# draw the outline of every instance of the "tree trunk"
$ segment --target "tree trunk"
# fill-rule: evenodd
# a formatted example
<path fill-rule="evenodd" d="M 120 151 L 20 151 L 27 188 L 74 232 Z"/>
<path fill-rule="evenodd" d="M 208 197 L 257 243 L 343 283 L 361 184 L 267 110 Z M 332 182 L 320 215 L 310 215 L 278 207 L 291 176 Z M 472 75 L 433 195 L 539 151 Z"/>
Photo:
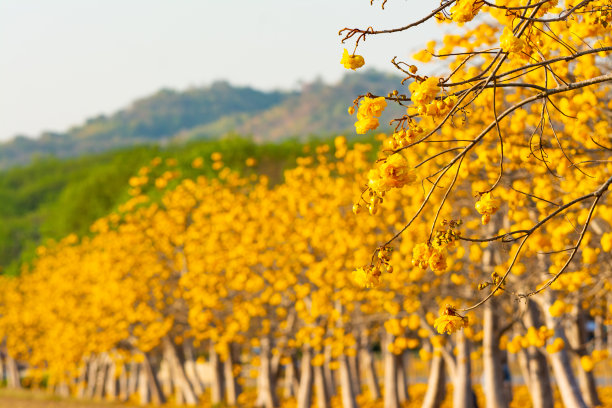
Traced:
<path fill-rule="evenodd" d="M 560 338 L 564 341 L 566 346 L 561 350 L 555 353 L 548 355 L 559 390 L 564 404 L 566 408 L 587 408 L 579 388 L 576 378 L 573 373 L 567 348 L 569 346 L 566 334 L 559 317 L 554 317 L 550 314 L 549 309 L 553 301 L 553 295 L 552 290 L 548 290 L 542 294 L 542 297 L 534 298 L 539 299 L 540 305 L 545 317 L 546 325 L 549 329 L 554 329 L 555 334 L 555 338 Z"/>
<path fill-rule="evenodd" d="M 324 369 L 322 365 L 318 365 L 313 367 L 314 383 L 316 391 L 316 400 L 317 408 L 330 408 L 330 396 L 325 377 Z"/>
<path fill-rule="evenodd" d="M 204 390 L 203 384 L 202 384 L 196 371 L 195 352 L 193 347 L 193 343 L 189 340 L 184 340 L 183 345 L 184 365 L 184 369 L 187 379 L 191 385 L 195 394 L 199 397 L 203 394 Z"/>
<path fill-rule="evenodd" d="M 380 399 L 381 395 L 377 375 L 375 369 L 374 358 L 367 334 L 363 333 L 361 337 L 360 348 L 360 362 L 362 366 L 362 371 L 365 375 L 365 380 L 372 400 L 374 401 Z"/>
<path fill-rule="evenodd" d="M 137 383 L 138 387 L 139 399 L 140 405 L 148 405 L 151 401 L 151 397 L 150 399 L 151 394 L 149 385 L 147 375 L 144 368 L 144 362 L 139 371 L 137 371 L 138 379 Z"/>
<path fill-rule="evenodd" d="M 88 359 L 85 359 L 82 364 L 82 365 L 79 369 L 79 376 L 77 380 L 76 387 L 76 392 L 75 394 L 77 398 L 82 399 L 85 397 L 86 384 L 87 378 L 87 371 L 88 365 L 87 363 Z"/>
<path fill-rule="evenodd" d="M 196 405 L 199 399 L 187 377 L 181 357 L 178 353 L 176 347 L 168 337 L 164 337 L 162 341 L 163 343 L 163 349 L 164 359 L 168 362 L 170 375 L 174 384 L 177 403 L 180 401 L 184 401 L 187 405 Z"/>
<path fill-rule="evenodd" d="M 92 399 L 94 395 L 98 368 L 100 356 L 92 356 L 89 360 L 88 368 L 87 373 L 87 387 L 85 393 L 85 398 Z"/>
<path fill-rule="evenodd" d="M 106 399 L 111 401 L 115 401 L 117 397 L 117 387 L 116 368 L 116 364 L 112 359 L 108 358 L 107 365 L 107 374 L 105 386 Z"/>
<path fill-rule="evenodd" d="M 435 353 L 431 361 L 430 369 L 426 393 L 424 397 L 422 408 L 436 408 L 441 406 L 446 394 L 446 386 L 445 363 L 443 358 L 439 353 Z"/>
<path fill-rule="evenodd" d="M 228 356 L 223 363 L 224 377 L 224 381 L 226 390 L 226 394 L 227 404 L 231 406 L 237 405 L 238 396 L 241 391 L 235 375 L 234 374 L 234 365 L 238 358 L 238 353 L 236 347 L 230 344 Z"/>
<path fill-rule="evenodd" d="M 338 357 L 339 362 L 340 380 L 341 395 L 344 408 L 353 408 L 357 407 L 356 396 L 354 387 L 354 383 L 351 377 L 351 370 L 349 361 L 346 355 L 342 355 Z"/>
<path fill-rule="evenodd" d="M 398 361 L 397 366 L 398 399 L 402 405 L 405 402 L 409 399 L 408 391 L 409 383 L 408 372 L 409 374 L 409 356 L 407 351 L 403 351 L 402 354 L 396 356 Z"/>
<path fill-rule="evenodd" d="M 578 381 L 581 392 L 585 402 L 590 407 L 594 407 L 601 404 L 597 393 L 595 379 L 592 371 L 585 371 L 580 362 L 580 358 L 588 355 L 585 348 L 587 343 L 586 322 L 584 313 L 579 304 L 575 304 L 574 309 L 573 320 L 568 335 L 568 339 L 573 350 L 575 350 L 575 364 L 577 368 Z"/>
<path fill-rule="evenodd" d="M 455 333 L 457 354 L 453 382 L 453 408 L 475 408 L 475 396 L 472 389 L 471 374 L 471 366 L 469 342 L 465 337 L 463 330 L 460 330 Z"/>
<path fill-rule="evenodd" d="M 291 356 L 289 364 L 285 368 L 285 375 L 283 387 L 284 387 L 284 397 L 289 398 L 298 395 L 299 389 L 299 385 L 297 369 L 294 356 Z"/>
<path fill-rule="evenodd" d="M 498 327 L 495 311 L 497 307 L 496 298 L 492 298 L 484 304 L 483 343 L 483 370 L 484 380 L 483 389 L 485 394 L 486 408 L 504 408 L 508 407 L 509 403 L 504 382 L 501 354 L 499 347 L 499 340 L 497 334 Z"/>
<path fill-rule="evenodd" d="M 312 352 L 309 346 L 305 345 L 303 348 L 303 352 L 301 361 L 300 372 L 299 390 L 298 393 L 297 408 L 311 408 L 312 402 L 313 371 L 311 362 L 312 356 Z"/>
<path fill-rule="evenodd" d="M 103 398 L 106 379 L 108 368 L 108 357 L 104 352 L 100 357 L 97 373 L 96 372 L 95 385 L 94 398 L 99 400 Z"/>
<path fill-rule="evenodd" d="M 383 355 L 384 373 L 384 408 L 400 408 L 397 386 L 397 358 L 391 351 L 390 353 L 388 346 L 393 343 L 394 339 L 393 335 L 385 331 L 384 334 L 384 342 L 382 351 Z"/>
<path fill-rule="evenodd" d="M 269 336 L 263 336 L 260 340 L 261 349 L 260 353 L 260 381 L 258 385 L 258 398 L 257 396 L 258 405 L 267 408 L 273 408 L 279 406 L 279 403 L 276 395 L 275 382 L 271 371 L 272 367 L 271 362 L 271 342 Z"/>
<path fill-rule="evenodd" d="M 332 356 L 332 350 L 330 344 L 325 347 L 325 354 L 324 373 L 325 383 L 328 395 L 331 398 L 337 394 L 335 376 L 334 370 L 331 370 L 329 363 L 331 362 Z"/>
<path fill-rule="evenodd" d="M 143 373 L 145 380 L 145 386 L 148 390 L 149 397 L 153 404 L 157 405 L 161 405 L 165 402 L 165 398 L 161 392 L 158 380 L 156 375 L 153 369 L 150 356 L 146 353 L 144 353 L 144 359 L 142 363 L 141 372 Z M 142 381 L 142 378 L 138 379 Z"/>
<path fill-rule="evenodd" d="M 21 384 L 20 375 L 17 363 L 7 352 L 6 356 L 7 376 L 7 386 L 10 388 L 18 389 L 22 388 Z"/>
<path fill-rule="evenodd" d="M 124 402 L 128 400 L 129 397 L 128 380 L 127 364 L 122 364 L 121 369 L 118 380 L 119 390 L 119 395 L 118 397 L 120 402 Z"/>
<path fill-rule="evenodd" d="M 361 393 L 362 381 L 361 374 L 359 370 L 359 354 L 357 353 L 353 356 L 347 356 L 347 360 L 349 367 L 349 373 L 351 380 L 354 393 L 357 394 Z"/>
<path fill-rule="evenodd" d="M 211 380 L 211 402 L 213 406 L 219 404 L 223 401 L 223 391 L 224 387 L 223 382 L 222 367 L 219 356 L 214 348 L 214 345 L 211 341 L 209 348 L 209 360 L 212 377 Z"/>
<path fill-rule="evenodd" d="M 138 388 L 138 384 L 139 372 L 140 365 L 136 362 L 132 361 L 129 366 L 128 381 L 127 395 L 128 399 L 137 392 Z"/>
<path fill-rule="evenodd" d="M 526 349 L 521 351 L 519 355 L 519 363 L 526 365 L 523 371 L 527 371 L 528 377 L 524 376 L 534 408 L 553 408 L 554 404 L 554 400 L 551 382 L 549 366 L 545 356 L 542 351 L 532 345 Z M 542 324 L 540 317 L 539 311 L 534 302 L 530 300 L 527 300 L 525 313 L 523 319 L 525 326 L 539 328 Z"/>

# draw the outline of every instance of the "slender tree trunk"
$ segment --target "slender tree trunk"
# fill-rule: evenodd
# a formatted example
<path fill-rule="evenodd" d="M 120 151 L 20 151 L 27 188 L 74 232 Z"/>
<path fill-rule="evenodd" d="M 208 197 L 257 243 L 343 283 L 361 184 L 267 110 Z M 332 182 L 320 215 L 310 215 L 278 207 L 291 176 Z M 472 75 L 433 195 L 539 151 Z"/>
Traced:
<path fill-rule="evenodd" d="M 397 382 L 398 398 L 401 405 L 409 399 L 408 392 L 408 357 L 407 352 L 403 351 L 401 355 L 396 355 L 397 363 Z"/>
<path fill-rule="evenodd" d="M 107 360 L 107 374 L 105 386 L 106 399 L 111 401 L 115 401 L 117 397 L 117 388 L 116 367 L 116 363 L 109 358 Z"/>
<path fill-rule="evenodd" d="M 539 299 L 540 305 L 545 317 L 546 325 L 549 329 L 554 329 L 555 334 L 555 338 L 561 338 L 565 343 L 565 348 L 553 354 L 549 354 L 549 358 L 558 387 L 564 404 L 566 408 L 587 408 L 571 366 L 569 355 L 567 350 L 569 343 L 559 317 L 554 317 L 550 314 L 549 309 L 553 301 L 553 295 L 552 290 L 548 290 L 540 297 L 534 299 Z"/>
<path fill-rule="evenodd" d="M 142 363 L 141 371 L 143 372 L 144 378 L 146 378 L 145 383 L 149 391 L 149 396 L 152 403 L 156 405 L 160 405 L 164 403 L 165 399 L 161 391 L 158 380 L 151 363 L 151 357 L 146 353 L 144 353 L 144 359 Z"/>
<path fill-rule="evenodd" d="M 107 354 L 103 353 L 100 357 L 100 362 L 99 360 L 98 368 L 95 380 L 95 385 L 94 398 L 99 400 L 103 398 L 105 389 L 106 378 L 108 369 L 108 358 Z"/>
<path fill-rule="evenodd" d="M 334 370 L 331 371 L 330 364 L 332 357 L 332 350 L 330 344 L 325 347 L 325 362 L 323 367 L 324 371 L 324 375 L 327 392 L 330 398 L 337 394 L 335 376 Z"/>
<path fill-rule="evenodd" d="M 362 385 L 362 381 L 361 374 L 359 369 L 360 365 L 359 358 L 359 354 L 357 353 L 353 356 L 347 356 L 347 360 L 349 365 L 349 372 L 352 384 L 353 389 L 356 395 L 361 392 Z"/>
<path fill-rule="evenodd" d="M 99 355 L 95 355 L 90 357 L 88 366 L 87 375 L 87 387 L 85 393 L 85 398 L 92 399 L 94 395 L 98 368 L 100 357 Z"/>
<path fill-rule="evenodd" d="M 87 371 L 88 365 L 87 363 L 88 359 L 85 359 L 79 369 L 79 376 L 77 380 L 76 387 L 76 392 L 75 394 L 77 398 L 82 399 L 85 397 L 86 384 L 87 376 Z"/>
<path fill-rule="evenodd" d="M 365 380 L 371 397 L 373 401 L 380 399 L 381 395 L 376 372 L 373 353 L 366 333 L 361 335 L 360 350 L 360 362 L 362 365 L 362 371 L 365 375 Z"/>
<path fill-rule="evenodd" d="M 354 383 L 351 377 L 351 370 L 349 360 L 346 355 L 342 355 L 338 357 L 339 362 L 340 380 L 341 395 L 344 408 L 356 408 L 357 406 L 355 389 L 354 388 Z"/>
<path fill-rule="evenodd" d="M 597 393 L 595 379 L 592 371 L 589 372 L 585 371 L 580 362 L 580 358 L 588 355 L 585 346 L 587 342 L 586 323 L 584 313 L 579 304 L 575 304 L 574 309 L 573 320 L 568 335 L 568 339 L 572 347 L 575 351 L 575 365 L 577 368 L 577 374 L 580 389 L 585 402 L 590 407 L 594 407 L 601 404 Z"/>
<path fill-rule="evenodd" d="M 314 381 L 314 385 L 316 390 L 316 400 L 317 408 L 330 408 L 330 399 L 329 390 L 328 390 L 325 376 L 324 369 L 322 365 L 313 366 Z"/>
<path fill-rule="evenodd" d="M 471 379 L 471 366 L 469 341 L 465 337 L 463 330 L 460 330 L 455 333 L 457 354 L 456 358 L 455 375 L 453 382 L 453 408 L 474 408 L 475 402 Z"/>
<path fill-rule="evenodd" d="M 294 356 L 291 356 L 289 364 L 285 368 L 285 375 L 283 387 L 284 389 L 284 397 L 289 398 L 298 395 L 299 389 L 299 385 L 297 369 Z"/>
<path fill-rule="evenodd" d="M 10 388 L 18 389 L 22 388 L 21 384 L 20 375 L 17 363 L 7 352 L 6 358 L 7 374 L 7 386 Z"/>
<path fill-rule="evenodd" d="M 424 397 L 422 408 L 437 408 L 441 406 L 446 394 L 446 386 L 445 363 L 443 358 L 439 353 L 435 353 L 431 361 L 430 369 L 426 393 Z"/>
<path fill-rule="evenodd" d="M 195 353 L 191 340 L 185 340 L 183 343 L 184 369 L 187 379 L 191 385 L 195 394 L 198 396 L 202 395 L 204 388 L 196 372 Z"/>
<path fill-rule="evenodd" d="M 311 362 L 312 358 L 312 352 L 309 346 L 305 345 L 303 348 L 300 370 L 300 378 L 298 395 L 297 408 L 311 408 L 312 402 L 313 371 Z"/>
<path fill-rule="evenodd" d="M 5 359 L 4 354 L 0 348 L 0 383 L 1 383 L 5 380 L 6 376 L 5 371 L 6 373 L 5 366 Z"/>
<path fill-rule="evenodd" d="M 384 334 L 383 354 L 384 374 L 384 408 L 399 408 L 399 398 L 397 386 L 397 358 L 393 353 L 389 351 L 388 346 L 394 342 L 394 336 L 385 331 Z"/>
<path fill-rule="evenodd" d="M 227 358 L 223 363 L 224 377 L 224 381 L 226 390 L 226 394 L 227 404 L 231 406 L 237 405 L 238 397 L 241 391 L 235 375 L 234 374 L 234 365 L 237 361 L 238 357 L 238 353 L 236 347 L 230 344 L 230 350 Z"/>
<path fill-rule="evenodd" d="M 599 315 L 594 317 L 594 349 L 599 350 L 605 350 L 605 340 L 604 335 L 605 331 L 602 316 Z"/>
<path fill-rule="evenodd" d="M 260 377 L 261 381 L 259 385 L 258 394 L 258 401 L 264 408 L 273 408 L 279 406 L 279 403 L 276 394 L 274 378 L 272 376 L 271 367 L 271 342 L 269 336 L 263 336 L 260 340 L 261 349 L 260 362 Z"/>
<path fill-rule="evenodd" d="M 495 310 L 498 306 L 495 298 L 492 298 L 484 304 L 483 343 L 483 370 L 484 380 L 483 389 L 485 394 L 486 408 L 506 408 L 509 404 L 508 397 L 505 391 L 501 354 L 497 332 L 498 328 L 496 322 Z"/>
<path fill-rule="evenodd" d="M 181 357 L 178 353 L 176 347 L 168 337 L 163 338 L 164 359 L 168 362 L 170 374 L 175 387 L 176 398 L 177 402 L 182 400 L 188 405 L 196 405 L 199 399 L 187 377 Z"/>
<path fill-rule="evenodd" d="M 133 361 L 129 363 L 128 386 L 127 393 L 128 399 L 138 391 L 138 387 L 139 371 L 140 366 L 137 362 Z"/>
<path fill-rule="evenodd" d="M 128 400 L 129 397 L 128 380 L 127 364 L 122 364 L 121 369 L 118 380 L 119 390 L 119 397 L 118 397 L 120 402 L 124 402 Z"/>
<path fill-rule="evenodd" d="M 214 344 L 211 342 L 209 349 L 209 359 L 210 367 L 212 375 L 211 382 L 211 402 L 213 406 L 221 403 L 223 399 L 223 391 L 224 387 L 223 382 L 222 367 L 219 356 L 214 348 Z"/>
<path fill-rule="evenodd" d="M 534 408 L 553 408 L 554 402 L 549 365 L 543 352 L 534 346 L 531 346 L 526 349 L 521 351 L 519 355 L 519 364 L 523 360 L 528 377 L 524 376 L 531 398 Z M 539 328 L 542 324 L 539 311 L 534 302 L 530 300 L 527 300 L 525 313 L 523 319 L 525 326 Z"/>
<path fill-rule="evenodd" d="M 151 401 L 151 397 L 150 399 L 151 394 L 149 385 L 147 375 L 144 368 L 144 362 L 139 371 L 137 371 L 138 379 L 137 383 L 138 387 L 139 399 L 140 405 L 148 405 Z"/>

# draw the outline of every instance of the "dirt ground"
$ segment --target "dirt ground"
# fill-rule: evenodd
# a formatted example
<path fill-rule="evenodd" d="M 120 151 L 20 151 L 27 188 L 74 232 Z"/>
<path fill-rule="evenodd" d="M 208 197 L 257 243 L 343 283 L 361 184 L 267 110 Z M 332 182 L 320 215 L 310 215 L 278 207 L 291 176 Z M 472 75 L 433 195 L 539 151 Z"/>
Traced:
<path fill-rule="evenodd" d="M 80 401 L 55 397 L 44 392 L 26 391 L 16 391 L 0 389 L 0 408 L 129 408 L 135 407 L 123 404 L 103 402 Z"/>

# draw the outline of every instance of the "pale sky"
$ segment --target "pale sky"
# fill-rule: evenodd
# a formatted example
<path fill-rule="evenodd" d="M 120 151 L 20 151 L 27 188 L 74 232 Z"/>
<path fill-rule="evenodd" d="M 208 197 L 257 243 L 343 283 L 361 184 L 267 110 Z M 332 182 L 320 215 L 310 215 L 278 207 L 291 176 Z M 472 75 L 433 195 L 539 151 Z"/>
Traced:
<path fill-rule="evenodd" d="M 216 80 L 227 80 L 234 85 L 248 85 L 263 90 L 296 88 L 299 84 L 320 77 L 327 82 L 336 81 L 347 72 L 339 63 L 344 46 L 352 51 L 353 43 L 343 46 L 338 35 L 339 29 L 345 27 L 393 28 L 416 20 L 436 6 L 438 1 L 390 0 L 382 11 L 379 0 L 372 6 L 368 0 L 0 0 L 0 141 L 21 134 L 34 137 L 44 131 L 63 131 L 101 113 L 110 114 L 128 105 L 135 99 L 149 95 L 164 87 L 181 90 L 191 86 L 205 86 Z M 390 60 L 395 55 L 406 61 L 432 37 L 439 37 L 440 26 L 430 25 L 407 33 L 370 37 L 357 51 L 366 59 L 366 66 L 393 72 Z"/>

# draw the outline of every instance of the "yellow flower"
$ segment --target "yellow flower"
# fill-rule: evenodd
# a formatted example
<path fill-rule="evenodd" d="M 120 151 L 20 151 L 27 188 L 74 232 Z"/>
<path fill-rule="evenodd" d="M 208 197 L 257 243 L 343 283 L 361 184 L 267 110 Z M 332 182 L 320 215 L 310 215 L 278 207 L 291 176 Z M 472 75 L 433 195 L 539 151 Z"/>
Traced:
<path fill-rule="evenodd" d="M 437 77 L 430 77 L 425 80 L 419 83 L 415 82 L 411 83 L 410 87 L 411 95 L 411 101 L 416 105 L 426 105 L 432 101 L 440 90 L 440 88 L 438 85 L 439 81 Z"/>
<path fill-rule="evenodd" d="M 481 6 L 484 4 L 478 0 L 458 0 L 455 4 L 451 9 L 451 17 L 453 21 L 460 23 L 468 22 L 472 20 L 479 11 Z"/>
<path fill-rule="evenodd" d="M 458 330 L 462 328 L 467 327 L 468 323 L 468 318 L 464 316 L 457 315 L 455 310 L 451 305 L 447 305 L 441 316 L 435 320 L 434 324 L 434 328 L 441 334 L 446 333 L 451 334 Z"/>
<path fill-rule="evenodd" d="M 436 251 L 434 250 L 429 258 L 428 263 L 433 272 L 437 275 L 441 274 L 447 269 L 446 258 L 443 252 Z"/>
<path fill-rule="evenodd" d="M 379 122 L 377 118 L 369 117 L 365 117 L 367 118 L 360 119 L 355 123 L 356 133 L 359 134 L 363 134 L 367 133 L 367 131 L 376 129 L 379 126 Z"/>
<path fill-rule="evenodd" d="M 555 338 L 554 342 L 546 347 L 546 351 L 550 354 L 554 354 L 554 353 L 558 352 L 564 348 L 565 344 L 564 340 L 560 338 Z"/>
<path fill-rule="evenodd" d="M 412 264 L 422 269 L 427 269 L 429 264 L 429 260 L 431 256 L 432 250 L 426 243 L 422 243 L 415 246 L 413 250 L 413 255 Z"/>
<path fill-rule="evenodd" d="M 413 169 L 409 168 L 407 160 L 399 153 L 396 153 L 383 160 L 379 166 L 379 173 L 386 189 L 385 191 L 391 188 L 400 188 L 406 185 L 414 183 L 416 180 L 416 176 Z"/>
<path fill-rule="evenodd" d="M 591 357 L 585 355 L 580 358 L 580 362 L 582 366 L 583 369 L 587 372 L 588 372 L 592 371 L 594 367 L 594 363 Z"/>
<path fill-rule="evenodd" d="M 365 62 L 363 57 L 361 55 L 349 54 L 345 48 L 342 55 L 341 63 L 346 69 L 350 69 L 355 70 L 363 66 Z"/>
<path fill-rule="evenodd" d="M 362 267 L 364 268 L 359 268 L 352 273 L 354 281 L 360 286 L 365 287 L 374 288 L 379 286 L 381 282 L 381 274 L 379 270 L 371 267 Z"/>
<path fill-rule="evenodd" d="M 500 45 L 503 51 L 514 53 L 520 52 L 525 46 L 525 40 L 515 37 L 511 29 L 505 27 L 503 32 L 500 38 Z"/>
<path fill-rule="evenodd" d="M 489 192 L 482 195 L 479 200 L 475 205 L 476 210 L 482 215 L 482 221 L 483 225 L 487 225 L 490 220 L 490 216 L 496 212 L 499 208 L 501 204 L 499 199 L 492 198 L 491 193 Z"/>

